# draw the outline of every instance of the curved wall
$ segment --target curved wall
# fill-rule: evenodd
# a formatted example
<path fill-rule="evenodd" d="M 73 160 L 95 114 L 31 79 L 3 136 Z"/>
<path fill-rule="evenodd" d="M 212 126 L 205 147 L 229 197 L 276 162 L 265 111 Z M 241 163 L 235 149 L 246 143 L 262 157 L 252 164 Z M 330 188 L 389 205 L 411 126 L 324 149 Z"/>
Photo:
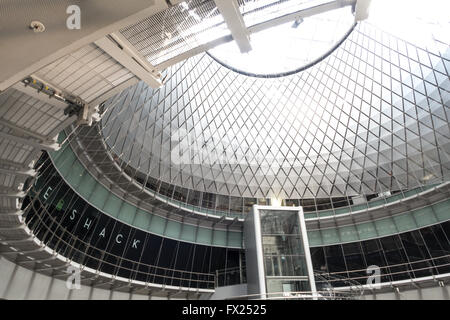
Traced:
<path fill-rule="evenodd" d="M 331 210 L 323 210 L 305 213 L 309 242 L 312 247 L 367 240 L 409 231 L 444 222 L 450 219 L 450 194 L 448 184 L 425 186 L 395 194 L 382 199 L 370 201 L 365 204 L 342 207 Z M 123 222 L 132 227 L 171 239 L 194 243 L 232 248 L 242 248 L 242 231 L 220 230 L 201 227 L 167 219 L 150 212 L 137 208 L 134 204 L 127 202 L 116 196 L 96 180 L 83 166 L 79 161 L 67 142 L 60 151 L 50 153 L 55 167 L 67 184 L 85 200 L 100 211 Z M 176 207 L 182 210 L 186 210 L 190 207 L 166 197 L 155 201 Z M 341 224 L 338 219 L 346 219 Z M 429 201 L 422 201 L 429 197 Z"/>
<path fill-rule="evenodd" d="M 140 208 L 131 202 L 123 200 L 98 181 L 83 165 L 74 153 L 67 141 L 59 151 L 49 153 L 51 159 L 57 171 L 67 184 L 82 198 L 98 210 L 129 225 L 150 233 L 168 238 L 187 242 L 224 247 L 237 248 L 242 248 L 242 232 L 230 230 L 214 226 L 208 227 L 178 221 L 174 219 L 170 219 L 170 215 L 159 215 L 156 208 L 151 211 Z M 169 199 L 155 196 L 154 203 L 162 205 L 169 200 Z M 61 133 L 59 139 L 63 140 L 65 134 Z M 177 207 L 177 203 L 173 203 L 173 207 Z"/>
<path fill-rule="evenodd" d="M 97 210 L 72 191 L 65 183 L 53 167 L 50 160 L 43 157 L 39 164 L 39 175 L 23 205 L 25 212 L 25 222 L 38 239 L 63 256 L 95 270 L 139 281 L 176 286 L 206 288 L 214 288 L 214 277 L 216 269 L 239 267 L 240 251 L 233 249 L 202 245 L 179 241 L 155 235 L 129 226 Z M 156 226 L 163 229 L 165 225 L 161 224 Z"/>
<path fill-rule="evenodd" d="M 59 175 L 48 157 L 43 156 L 38 164 L 39 174 L 34 185 L 24 203 L 26 223 L 36 237 L 63 256 L 92 269 L 121 277 L 138 281 L 190 288 L 213 288 L 218 285 L 239 283 L 243 281 L 242 272 L 245 267 L 242 250 L 201 245 L 161 237 L 130 226 L 97 210 L 76 194 L 72 190 Z M 335 239 L 326 239 L 327 228 L 318 230 L 325 240 L 321 243 L 313 242 L 311 248 L 315 270 L 365 283 L 367 277 L 366 268 L 370 265 L 378 265 L 381 269 L 383 282 L 417 278 L 426 276 L 450 273 L 450 247 L 449 210 L 441 210 L 447 220 L 440 222 L 427 219 L 434 214 L 426 211 L 423 213 L 424 221 L 432 222 L 432 226 L 424 227 L 416 224 L 412 227 L 397 220 L 398 226 L 405 228 L 392 230 L 391 236 L 383 226 L 384 234 L 377 233 L 372 240 L 351 240 L 338 228 L 334 231 Z M 417 213 L 413 210 L 399 215 L 404 217 L 409 216 L 417 221 Z M 308 231 L 309 239 L 314 240 L 313 231 Z"/>

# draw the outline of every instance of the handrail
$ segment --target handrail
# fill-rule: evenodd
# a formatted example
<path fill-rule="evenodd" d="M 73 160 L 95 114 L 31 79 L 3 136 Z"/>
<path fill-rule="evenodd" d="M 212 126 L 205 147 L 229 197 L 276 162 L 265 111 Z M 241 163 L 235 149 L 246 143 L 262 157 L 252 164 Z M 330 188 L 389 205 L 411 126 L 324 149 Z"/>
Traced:
<path fill-rule="evenodd" d="M 362 290 L 358 290 L 356 288 L 343 291 L 325 290 L 313 292 L 311 291 L 302 291 L 280 292 L 261 293 L 257 294 L 243 295 L 227 298 L 224 300 L 250 299 L 255 298 L 255 300 L 273 300 L 278 299 L 283 300 L 294 299 L 307 300 L 311 300 L 318 299 L 316 300 L 335 299 L 343 299 L 347 298 L 350 299 L 354 299 L 362 295 Z"/>
<path fill-rule="evenodd" d="M 317 208 L 317 205 L 311 206 L 304 206 L 305 218 L 309 220 L 318 218 L 338 215 L 370 210 L 379 206 L 390 205 L 398 201 L 409 198 L 413 198 L 424 192 L 430 192 L 435 188 L 439 188 L 445 184 L 422 185 L 409 190 L 401 190 L 397 193 L 381 199 L 370 200 L 363 204 L 355 204 L 344 206 L 335 206 L 335 203 L 331 202 L 329 204 L 332 208 L 321 210 L 308 210 L 308 208 L 313 207 Z M 107 144 L 104 151 L 113 165 L 120 171 L 121 175 L 141 186 L 147 193 L 156 199 L 176 209 L 184 210 L 201 215 L 222 217 L 244 219 L 246 212 L 243 210 L 240 212 L 229 209 L 225 211 L 216 207 L 212 208 L 208 208 L 201 206 L 187 203 L 187 197 L 184 202 L 174 198 L 175 190 L 172 193 L 172 197 L 166 195 L 156 190 L 150 188 L 138 179 L 131 177 L 127 172 L 127 167 L 123 168 L 112 155 Z M 296 199 L 287 199 L 290 200 L 298 200 Z"/>
<path fill-rule="evenodd" d="M 433 269 L 450 266 L 450 254 L 442 256 L 408 262 L 404 263 L 385 266 L 379 266 L 380 270 L 388 270 L 388 272 L 381 272 L 380 277 L 392 276 L 405 275 L 405 279 L 416 279 L 413 275 L 414 273 L 428 270 L 434 274 Z M 354 282 L 354 285 L 362 285 L 357 281 L 367 279 L 372 275 L 367 275 L 367 269 L 354 269 L 356 270 L 351 270 L 335 272 L 327 272 L 315 270 L 314 272 L 316 279 L 316 283 L 324 283 L 326 282 L 330 283 L 346 281 L 347 282 Z M 230 268 L 230 272 L 226 269 L 219 269 L 217 275 L 224 277 L 231 272 L 235 272 L 240 269 L 237 267 L 235 268 Z M 406 266 L 406 270 L 403 270 L 390 273 L 389 268 L 396 268 Z M 426 267 L 415 267 L 413 266 L 421 263 L 430 263 L 433 264 Z M 449 262 L 439 264 L 432 261 L 448 259 Z M 365 275 L 348 276 L 355 273 L 362 273 Z M 324 277 L 327 279 L 320 279 L 320 277 Z M 241 272 L 245 273 L 245 269 Z"/>
<path fill-rule="evenodd" d="M 393 205 L 397 202 L 400 202 L 406 200 L 411 200 L 415 198 L 419 197 L 424 193 L 428 193 L 445 186 L 450 183 L 443 183 L 435 185 L 430 185 L 422 186 L 392 195 L 375 200 L 370 200 L 363 204 L 356 204 L 335 208 L 315 211 L 305 212 L 305 220 L 311 220 L 348 214 L 355 214 L 358 212 L 366 212 L 370 210 L 374 210 L 380 207 L 388 206 Z"/>
<path fill-rule="evenodd" d="M 54 240 L 55 238 L 58 246 L 61 243 L 65 244 L 70 248 L 74 249 L 70 243 L 62 238 L 68 233 L 71 237 L 70 241 L 78 241 L 86 246 L 86 252 L 80 252 L 84 257 L 84 259 L 90 258 L 98 261 L 105 265 L 113 266 L 117 268 L 118 266 L 88 254 L 87 251 L 91 248 L 100 252 L 104 255 L 112 257 L 124 262 L 130 262 L 134 268 L 119 267 L 124 271 L 129 272 L 137 277 L 138 274 L 144 274 L 147 278 L 150 276 L 173 280 L 188 281 L 199 283 L 205 282 L 211 284 L 217 285 L 218 276 L 222 276 L 239 271 L 239 267 L 220 269 L 213 273 L 205 273 L 188 271 L 166 268 L 139 262 L 98 249 L 90 244 L 75 237 L 65 228 L 50 214 L 45 206 L 37 196 L 34 201 L 39 201 L 40 207 L 51 220 L 47 224 L 41 215 L 36 213 L 35 209 L 29 203 L 25 210 L 33 210 L 40 224 L 47 228 L 46 236 L 50 232 Z M 442 256 L 390 265 L 380 267 L 380 270 L 387 270 L 389 271 L 381 276 L 390 276 L 404 274 L 411 278 L 411 273 L 427 270 L 434 271 L 433 269 L 450 265 L 450 263 L 436 264 L 432 262 L 442 259 L 450 259 L 450 254 Z M 367 269 L 357 269 L 327 273 L 334 276 L 341 275 L 347 275 L 344 280 L 362 280 L 370 276 L 363 276 L 349 277 L 349 274 L 360 273 L 365 273 Z M 395 272 L 391 272 L 387 269 L 401 266 L 406 266 L 406 270 Z M 57 235 L 50 227 L 55 224 L 62 230 L 61 235 Z M 432 265 L 425 267 L 413 268 L 420 263 L 431 263 Z M 153 271 L 153 273 L 139 271 L 141 265 Z M 175 277 L 176 272 L 183 274 L 188 274 L 190 278 Z M 192 279 L 193 276 L 205 277 L 208 280 Z M 343 279 L 333 279 L 331 282 L 341 281 Z M 168 276 L 167 273 L 172 273 L 172 277 Z M 165 274 L 157 274 L 158 271 Z"/>
<path fill-rule="evenodd" d="M 393 268 L 402 266 L 406 266 L 419 263 L 429 262 L 435 260 L 449 258 L 449 262 L 450 260 L 450 254 L 449 254 L 437 257 L 432 257 L 429 259 L 418 260 L 414 261 L 397 264 L 390 265 L 386 266 L 379 266 L 380 269 Z M 354 270 L 345 271 L 333 272 L 327 274 L 333 275 L 349 273 L 364 272 L 364 273 L 368 270 L 366 269 L 358 269 Z M 450 263 L 442 265 L 434 266 L 430 267 L 433 268 L 449 265 Z M 416 269 L 412 269 L 408 272 L 412 272 Z"/>
<path fill-rule="evenodd" d="M 132 274 L 134 273 L 136 278 L 139 273 L 146 276 L 146 278 L 153 277 L 153 281 L 157 277 L 165 279 L 185 281 L 192 282 L 200 284 L 204 283 L 209 288 L 213 288 L 215 283 L 215 275 L 212 273 L 205 273 L 174 269 L 166 268 L 154 265 L 147 264 L 129 259 L 122 256 L 115 255 L 104 250 L 96 248 L 89 243 L 82 240 L 75 236 L 58 222 L 48 211 L 38 198 L 35 198 L 35 201 L 39 201 L 41 208 L 50 219 L 50 223 L 55 223 L 62 232 L 60 234 L 56 234 L 44 220 L 42 215 L 34 211 L 33 217 L 37 219 L 39 223 L 33 223 L 33 226 L 29 226 L 34 235 L 34 230 L 38 225 L 46 227 L 46 238 L 50 232 L 52 239 L 56 239 L 56 246 L 60 246 L 60 243 L 65 244 L 66 248 L 70 248 L 71 252 L 76 251 L 72 256 L 72 257 L 79 253 L 83 256 L 83 260 L 89 259 L 97 260 L 99 264 L 108 265 L 118 269 L 119 268 Z M 117 259 L 123 262 L 129 262 L 136 268 L 129 268 L 117 265 L 95 256 L 88 254 L 89 249 L 93 249 L 102 252 L 102 257 L 109 256 Z M 85 246 L 86 249 L 82 251 L 77 249 L 72 245 L 71 246 L 70 241 L 78 241 Z M 29 214 L 30 210 L 35 210 L 31 201 L 24 210 L 26 216 Z M 175 277 L 175 273 L 191 275 L 189 278 Z M 154 270 L 154 272 L 142 272 L 138 270 L 142 267 L 146 267 L 149 270 Z M 65 235 L 71 235 L 70 239 L 67 242 L 64 238 Z M 164 274 L 157 274 L 158 271 L 164 272 Z M 193 276 L 197 276 L 199 279 L 193 279 Z M 48 246 L 52 245 L 47 241 L 46 241 Z M 166 275 L 171 272 L 172 276 Z M 83 261 L 78 263 L 84 265 Z M 167 281 L 163 281 L 164 285 Z M 205 278 L 206 280 L 200 279 Z"/>

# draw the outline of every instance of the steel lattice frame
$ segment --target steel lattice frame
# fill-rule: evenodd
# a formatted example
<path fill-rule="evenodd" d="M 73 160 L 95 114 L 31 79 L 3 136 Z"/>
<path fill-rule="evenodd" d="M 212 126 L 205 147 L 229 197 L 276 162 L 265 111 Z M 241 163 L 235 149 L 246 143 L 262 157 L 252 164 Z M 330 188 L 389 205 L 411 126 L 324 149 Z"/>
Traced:
<path fill-rule="evenodd" d="M 263 79 L 244 76 L 219 65 L 205 54 L 194 57 L 169 69 L 167 84 L 161 89 L 153 90 L 140 83 L 106 102 L 107 111 L 102 121 L 102 133 L 109 150 L 127 164 L 148 176 L 171 184 L 195 190 L 240 197 L 314 198 L 375 193 L 416 187 L 424 184 L 446 180 L 449 176 L 449 133 L 448 115 L 450 91 L 449 70 L 450 49 L 447 43 L 438 43 L 440 50 L 432 52 L 392 36 L 364 22 L 326 59 L 305 71 L 286 77 L 271 79 Z M 170 160 L 174 149 L 185 136 L 179 135 L 181 140 L 173 141 L 177 130 L 191 134 L 188 148 L 195 149 L 191 159 L 197 159 L 204 150 L 196 144 L 208 144 L 210 154 L 224 150 L 236 156 L 236 164 L 214 162 L 203 164 L 175 164 Z"/>

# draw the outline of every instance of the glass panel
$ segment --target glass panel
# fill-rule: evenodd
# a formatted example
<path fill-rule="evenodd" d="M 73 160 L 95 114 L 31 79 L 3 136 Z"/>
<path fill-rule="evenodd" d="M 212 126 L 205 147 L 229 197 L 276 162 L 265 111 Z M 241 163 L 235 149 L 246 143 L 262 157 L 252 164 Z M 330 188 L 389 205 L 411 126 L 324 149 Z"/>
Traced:
<path fill-rule="evenodd" d="M 199 206 L 200 197 L 201 193 L 198 191 L 189 190 L 188 201 L 188 203 L 194 206 Z"/>
<path fill-rule="evenodd" d="M 250 212 L 253 205 L 256 204 L 256 198 L 244 198 L 244 213 L 246 213 Z"/>
<path fill-rule="evenodd" d="M 296 234 L 301 235 L 298 223 L 299 218 L 298 215 L 298 211 L 266 210 L 260 210 L 261 224 L 261 228 L 262 234 Z"/>
<path fill-rule="evenodd" d="M 306 292 L 310 291 L 310 287 L 309 283 L 307 279 L 297 279 L 293 280 L 289 279 L 267 279 L 266 282 L 267 289 L 267 293 L 282 293 L 286 295 L 291 292 Z"/>
<path fill-rule="evenodd" d="M 290 236 L 282 235 L 273 235 L 269 236 L 262 236 L 263 246 L 263 250 L 265 255 L 277 255 L 281 254 L 286 255 L 304 255 L 304 253 L 301 236 L 295 235 L 288 235 Z"/>
<path fill-rule="evenodd" d="M 241 197 L 230 197 L 230 211 L 233 212 L 242 213 L 243 209 L 243 202 Z"/>
<path fill-rule="evenodd" d="M 188 189 L 179 187 L 177 186 L 175 189 L 175 191 L 173 197 L 174 199 L 184 203 L 185 201 L 186 203 L 188 193 Z"/>
<path fill-rule="evenodd" d="M 262 242 L 267 288 L 267 292 L 282 292 L 284 290 L 290 292 L 294 291 L 309 290 L 309 285 L 308 272 L 302 238 L 300 231 L 299 220 L 299 212 L 291 210 L 275 210 L 259 209 L 260 219 L 261 224 Z M 293 279 L 285 279 L 282 277 L 293 277 Z M 273 278 L 266 277 L 279 277 L 279 279 Z"/>
<path fill-rule="evenodd" d="M 203 193 L 202 206 L 202 207 L 211 209 L 215 209 L 216 201 L 216 195 L 211 193 Z"/>
<path fill-rule="evenodd" d="M 217 203 L 216 210 L 226 212 L 228 212 L 229 208 L 229 197 L 225 195 L 217 195 Z"/>

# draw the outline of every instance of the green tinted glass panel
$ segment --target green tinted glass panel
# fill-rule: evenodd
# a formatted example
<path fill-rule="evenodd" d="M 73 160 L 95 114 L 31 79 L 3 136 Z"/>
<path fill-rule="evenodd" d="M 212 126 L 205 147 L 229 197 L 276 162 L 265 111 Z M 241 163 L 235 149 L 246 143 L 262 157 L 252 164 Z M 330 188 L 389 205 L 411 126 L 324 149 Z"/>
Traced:
<path fill-rule="evenodd" d="M 418 209 L 413 211 L 413 216 L 419 228 L 420 227 L 429 226 L 429 225 L 437 223 L 437 221 L 432 208 L 431 206 L 427 207 L 426 207 Z"/>
<path fill-rule="evenodd" d="M 84 167 L 77 161 L 73 163 L 72 168 L 66 178 L 67 181 L 71 187 L 77 190 L 77 188 L 86 174 L 86 171 Z"/>
<path fill-rule="evenodd" d="M 83 176 L 77 189 L 78 191 L 86 200 L 89 199 L 89 198 L 93 191 L 96 184 L 96 182 L 91 176 L 87 174 L 88 175 Z"/>
<path fill-rule="evenodd" d="M 339 232 L 340 236 L 342 242 L 348 242 L 357 241 L 359 240 L 359 236 L 355 226 L 351 225 L 352 226 L 347 226 L 339 228 Z"/>
<path fill-rule="evenodd" d="M 433 207 L 434 212 L 439 221 L 446 221 L 450 219 L 450 200 L 445 200 L 447 201 L 444 201 L 434 204 Z"/>
<path fill-rule="evenodd" d="M 152 219 L 151 220 L 150 225 L 148 230 L 151 232 L 161 235 L 163 234 L 165 227 L 165 219 L 159 216 L 153 215 Z"/>
<path fill-rule="evenodd" d="M 228 246 L 235 247 L 242 247 L 242 233 L 240 232 L 233 232 L 229 231 L 228 234 Z"/>
<path fill-rule="evenodd" d="M 122 200 L 113 194 L 111 193 L 109 193 L 109 195 L 105 203 L 104 207 L 104 211 L 115 217 L 118 217 L 119 211 L 121 207 L 122 201 Z"/>
<path fill-rule="evenodd" d="M 132 224 L 135 219 L 136 211 L 136 207 L 133 206 L 124 201 L 122 201 L 122 206 L 121 206 L 119 214 L 118 219 L 125 222 L 125 223 Z"/>
<path fill-rule="evenodd" d="M 133 225 L 143 230 L 148 230 L 149 224 L 150 224 L 151 216 L 150 214 L 140 209 L 138 209 L 135 217 Z"/>
<path fill-rule="evenodd" d="M 366 222 L 366 223 L 357 224 L 356 226 L 359 236 L 360 239 L 363 240 L 377 237 L 378 236 L 374 223 L 370 222 Z"/>
<path fill-rule="evenodd" d="M 213 245 L 222 246 L 226 246 L 227 244 L 227 235 L 225 231 L 219 230 L 214 230 L 213 235 Z"/>
<path fill-rule="evenodd" d="M 411 214 L 401 214 L 403 215 L 394 216 L 393 219 L 394 220 L 396 225 L 399 232 L 403 232 L 418 228 Z"/>
<path fill-rule="evenodd" d="M 384 236 L 391 235 L 397 233 L 397 231 L 395 223 L 393 219 L 391 218 L 387 218 L 383 219 L 374 221 L 375 226 L 379 236 Z"/>
<path fill-rule="evenodd" d="M 90 203 L 100 210 L 102 210 L 104 207 L 109 194 L 108 190 L 101 185 L 102 184 L 97 183 L 93 191 L 88 200 L 89 202 Z"/>
<path fill-rule="evenodd" d="M 323 245 L 322 238 L 320 232 L 321 231 L 315 230 L 313 231 L 308 231 L 308 239 L 310 247 L 319 246 Z"/>
<path fill-rule="evenodd" d="M 62 147 L 62 152 L 58 154 L 55 161 L 58 169 L 62 176 L 67 176 L 70 172 L 72 168 L 74 162 L 76 162 L 75 156 L 68 147 Z"/>
<path fill-rule="evenodd" d="M 339 235 L 336 228 L 331 228 L 329 229 L 325 229 L 321 230 L 323 241 L 324 244 L 340 243 Z"/>
<path fill-rule="evenodd" d="M 181 234 L 181 239 L 186 241 L 195 242 L 195 240 L 196 226 L 185 224 L 184 223 Z"/>
<path fill-rule="evenodd" d="M 178 222 L 170 220 L 168 220 L 167 223 L 165 234 L 165 236 L 178 239 L 180 235 L 181 228 L 181 224 Z"/>
<path fill-rule="evenodd" d="M 201 229 L 199 228 L 197 236 L 197 242 L 200 243 L 207 244 L 211 244 L 212 230 L 212 229 L 201 228 Z"/>
<path fill-rule="evenodd" d="M 333 211 L 331 210 L 327 210 L 323 211 L 319 211 L 318 213 L 320 217 L 332 216 L 333 215 Z"/>

